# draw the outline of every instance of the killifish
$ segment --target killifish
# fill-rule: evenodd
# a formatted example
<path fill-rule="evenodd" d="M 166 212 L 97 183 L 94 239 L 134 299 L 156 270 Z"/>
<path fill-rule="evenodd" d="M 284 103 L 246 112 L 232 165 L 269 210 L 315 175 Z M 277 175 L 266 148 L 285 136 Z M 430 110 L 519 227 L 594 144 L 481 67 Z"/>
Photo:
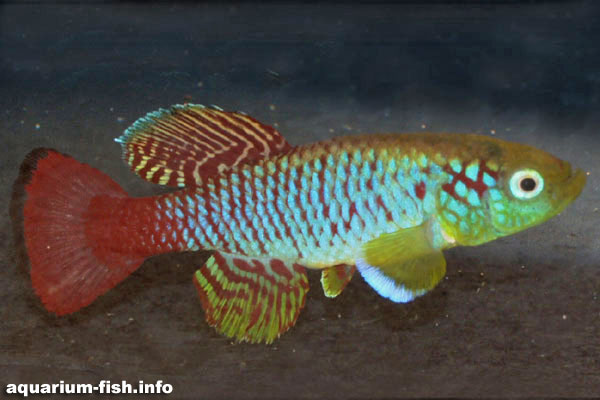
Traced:
<path fill-rule="evenodd" d="M 536 148 L 476 134 L 371 134 L 341 137 L 301 146 L 291 146 L 277 130 L 241 112 L 225 112 L 219 108 L 188 104 L 159 110 L 139 119 L 116 140 L 122 147 L 123 158 L 137 175 L 149 182 L 180 188 L 164 195 L 132 198 L 116 183 L 100 171 L 52 149 L 40 148 L 26 156 L 14 185 L 11 211 L 17 242 L 23 245 L 22 258 L 29 265 L 32 285 L 47 310 L 61 316 L 79 310 L 122 281 L 152 255 L 170 252 L 212 250 L 212 254 L 193 276 L 207 322 L 220 333 L 237 340 L 270 343 L 295 324 L 309 291 L 306 269 L 321 270 L 321 283 L 326 297 L 337 297 L 357 271 L 373 289 L 393 302 L 406 303 L 432 290 L 445 275 L 446 263 L 442 250 L 461 245 L 474 246 L 527 229 L 557 215 L 582 192 L 586 175 L 572 165 Z"/>

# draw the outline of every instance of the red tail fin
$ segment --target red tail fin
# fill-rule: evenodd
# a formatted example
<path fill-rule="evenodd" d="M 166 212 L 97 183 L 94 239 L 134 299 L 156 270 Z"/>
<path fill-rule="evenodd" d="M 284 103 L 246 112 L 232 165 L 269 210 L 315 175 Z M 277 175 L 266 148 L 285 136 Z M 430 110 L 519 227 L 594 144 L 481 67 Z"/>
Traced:
<path fill-rule="evenodd" d="M 90 304 L 94 299 L 116 285 L 137 268 L 144 259 L 134 255 L 122 255 L 110 258 L 110 264 L 95 257 L 93 249 L 96 245 L 85 232 L 91 214 L 87 212 L 91 201 L 95 196 L 105 195 L 122 199 L 128 195 L 120 186 L 100 171 L 53 150 L 40 148 L 27 155 L 21 166 L 20 174 L 13 187 L 13 196 L 11 202 L 11 215 L 17 244 L 23 245 L 25 251 L 21 252 L 22 261 L 29 264 L 33 287 L 47 309 L 59 315 L 70 313 Z"/>

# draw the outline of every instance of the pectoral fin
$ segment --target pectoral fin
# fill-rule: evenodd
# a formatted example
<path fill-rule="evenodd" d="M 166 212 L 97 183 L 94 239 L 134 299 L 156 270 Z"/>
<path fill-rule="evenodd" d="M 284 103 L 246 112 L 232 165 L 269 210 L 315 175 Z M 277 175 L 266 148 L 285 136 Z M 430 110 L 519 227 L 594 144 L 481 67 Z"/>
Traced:
<path fill-rule="evenodd" d="M 441 250 L 433 248 L 427 236 L 427 228 L 425 224 L 419 226 L 381 235 L 363 246 L 363 257 L 357 259 L 357 268 L 365 280 L 381 295 L 395 302 L 408 302 L 434 288 L 445 275 L 446 262 Z"/>

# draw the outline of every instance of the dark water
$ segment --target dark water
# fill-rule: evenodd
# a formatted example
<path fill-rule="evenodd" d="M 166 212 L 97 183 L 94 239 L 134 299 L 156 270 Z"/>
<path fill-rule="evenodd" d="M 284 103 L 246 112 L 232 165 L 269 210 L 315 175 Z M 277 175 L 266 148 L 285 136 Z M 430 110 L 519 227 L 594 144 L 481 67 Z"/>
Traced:
<path fill-rule="evenodd" d="M 600 8 L 595 1 L 486 5 L 390 5 L 315 4 L 203 5 L 4 4 L 0 10 L 1 199 L 5 205 L 0 222 L 0 383 L 95 383 L 102 379 L 154 382 L 159 379 L 174 385 L 174 397 L 229 398 L 362 398 L 424 396 L 600 396 L 600 48 Z M 448 277 L 431 293 L 408 305 L 396 305 L 378 296 L 358 275 L 340 297 L 330 301 L 323 296 L 316 273 L 310 275 L 312 290 L 296 326 L 272 346 L 233 344 L 207 326 L 191 280 L 193 271 L 205 261 L 206 254 L 167 255 L 148 260 L 133 276 L 80 313 L 60 319 L 43 311 L 25 275 L 16 268 L 8 212 L 10 187 L 23 157 L 32 147 L 52 146 L 108 173 L 133 195 L 160 193 L 161 189 L 140 180 L 120 160 L 120 147 L 112 141 L 133 121 L 153 109 L 186 101 L 218 105 L 229 110 L 242 110 L 279 129 L 293 145 L 356 132 L 450 131 L 475 132 L 536 145 L 589 171 L 588 183 L 581 197 L 560 216 L 537 228 L 481 246 L 448 251 Z"/>

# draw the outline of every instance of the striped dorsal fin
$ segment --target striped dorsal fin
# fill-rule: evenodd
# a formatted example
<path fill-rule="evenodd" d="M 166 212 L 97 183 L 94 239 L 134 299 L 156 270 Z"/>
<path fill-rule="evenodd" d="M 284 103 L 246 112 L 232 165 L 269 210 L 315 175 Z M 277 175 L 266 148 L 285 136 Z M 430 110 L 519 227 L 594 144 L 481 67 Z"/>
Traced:
<path fill-rule="evenodd" d="M 275 259 L 260 259 L 230 255 L 216 251 L 208 260 L 203 268 L 197 271 L 194 279 L 206 317 L 207 322 L 223 335 L 241 341 L 270 343 L 295 324 L 299 314 L 305 303 L 305 298 L 309 288 L 305 268 L 299 265 Z"/>
<path fill-rule="evenodd" d="M 124 158 L 134 172 L 147 181 L 159 184 L 179 187 L 201 185 L 202 176 L 212 176 L 241 163 L 248 163 L 273 155 L 286 152 L 292 148 L 278 131 L 246 115 L 192 104 L 174 105 L 169 109 L 160 109 L 139 119 L 125 131 L 123 135 L 114 140 L 121 144 Z"/>

